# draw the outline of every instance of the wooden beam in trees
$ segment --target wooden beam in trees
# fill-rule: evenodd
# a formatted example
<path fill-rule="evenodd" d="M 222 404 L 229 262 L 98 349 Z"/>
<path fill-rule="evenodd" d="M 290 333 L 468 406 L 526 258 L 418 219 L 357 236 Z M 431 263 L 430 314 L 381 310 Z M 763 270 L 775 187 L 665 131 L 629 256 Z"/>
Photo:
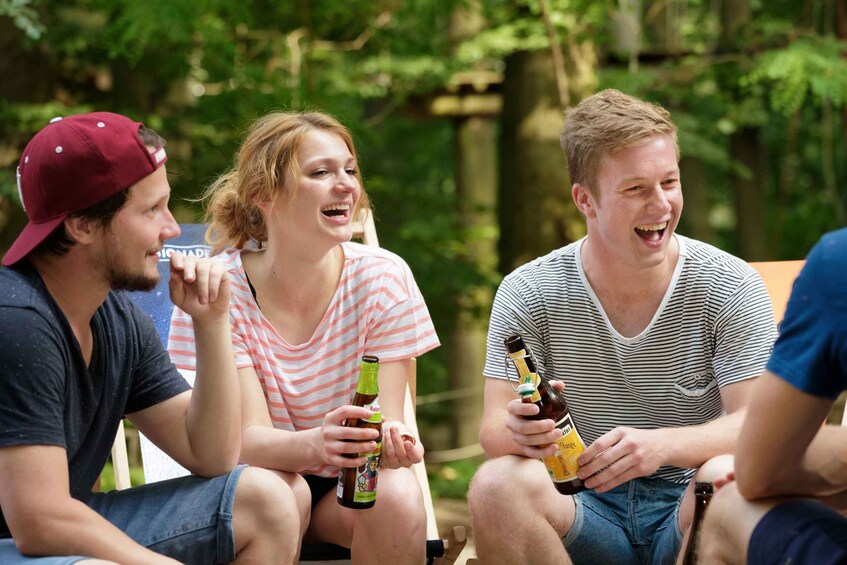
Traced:
<path fill-rule="evenodd" d="M 498 117 L 502 108 L 502 100 L 499 94 L 489 94 L 451 95 L 447 94 L 435 96 L 429 101 L 428 113 L 434 117 Z"/>
<path fill-rule="evenodd" d="M 500 89 L 503 77 L 501 73 L 481 70 L 458 73 L 442 88 L 429 94 L 410 97 L 403 111 L 419 117 L 456 118 L 485 117 L 495 118 L 499 116 L 502 108 Z"/>

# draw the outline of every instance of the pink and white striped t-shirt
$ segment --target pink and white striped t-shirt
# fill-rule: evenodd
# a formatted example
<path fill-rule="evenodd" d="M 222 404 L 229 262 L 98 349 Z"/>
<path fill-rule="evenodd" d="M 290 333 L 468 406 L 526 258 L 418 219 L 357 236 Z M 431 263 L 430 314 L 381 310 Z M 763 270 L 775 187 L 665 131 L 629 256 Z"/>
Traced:
<path fill-rule="evenodd" d="M 233 346 L 237 368 L 254 367 L 262 385 L 274 427 L 294 431 L 319 427 L 328 412 L 352 401 L 358 379 L 361 357 L 366 354 L 378 356 L 382 363 L 417 357 L 438 346 L 439 342 L 426 306 L 408 265 L 398 256 L 386 250 L 350 242 L 342 244 L 345 260 L 339 285 L 327 311 L 311 338 L 305 343 L 293 345 L 282 339 L 260 311 L 252 294 L 242 265 L 241 254 L 257 251 L 228 250 L 219 256 L 227 264 L 232 284 L 231 313 Z M 179 369 L 196 371 L 194 337 L 191 318 L 176 307 L 172 319 L 168 346 L 171 358 Z M 337 474 L 337 468 L 323 465 L 306 471 L 311 474 L 329 477 Z"/>

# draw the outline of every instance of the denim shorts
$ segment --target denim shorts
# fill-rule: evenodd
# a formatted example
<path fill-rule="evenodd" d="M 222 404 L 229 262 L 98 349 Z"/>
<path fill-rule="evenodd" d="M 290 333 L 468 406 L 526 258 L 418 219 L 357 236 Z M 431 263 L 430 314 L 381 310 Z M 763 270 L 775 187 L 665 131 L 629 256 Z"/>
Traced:
<path fill-rule="evenodd" d="M 235 543 L 232 525 L 232 513 L 238 479 L 245 466 L 241 465 L 228 474 L 210 479 L 189 476 L 149 484 L 125 490 L 91 494 L 84 502 L 90 507 L 143 546 L 187 564 L 210 564 L 227 563 L 235 559 Z M 12 539 L 1 539 L 0 544 L 0 564 L 64 565 L 78 562 L 88 557 L 24 557 L 17 550 Z"/>
<path fill-rule="evenodd" d="M 572 527 L 562 541 L 569 555 L 575 564 L 673 564 L 679 551 L 683 537 L 678 524 L 678 509 L 687 485 L 674 483 L 661 479 L 638 478 L 628 482 L 602 494 L 587 490 L 575 495 L 575 519 Z"/>
<path fill-rule="evenodd" d="M 805 499 L 797 499 L 780 504 L 771 509 L 759 522 L 752 533 L 748 549 L 748 565 L 788 563 L 796 564 L 833 565 L 847 563 L 847 519 L 834 510 L 816 501 Z"/>

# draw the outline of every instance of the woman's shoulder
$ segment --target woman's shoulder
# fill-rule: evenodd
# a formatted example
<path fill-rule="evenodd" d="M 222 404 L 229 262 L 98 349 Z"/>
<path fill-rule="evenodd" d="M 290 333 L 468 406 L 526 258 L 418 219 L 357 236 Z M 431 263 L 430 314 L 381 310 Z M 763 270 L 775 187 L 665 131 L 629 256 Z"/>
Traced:
<path fill-rule="evenodd" d="M 405 260 L 398 255 L 386 249 L 354 242 L 346 242 L 342 244 L 345 256 L 345 261 L 356 263 L 373 267 L 380 267 L 387 270 L 408 271 L 409 267 Z"/>
<path fill-rule="evenodd" d="M 392 252 L 382 248 L 351 242 L 343 243 L 346 264 L 345 268 L 351 281 L 368 281 L 367 286 L 372 290 L 376 287 L 383 287 L 395 289 L 400 295 L 409 296 L 421 294 L 418 287 L 411 269 L 404 259 Z"/>

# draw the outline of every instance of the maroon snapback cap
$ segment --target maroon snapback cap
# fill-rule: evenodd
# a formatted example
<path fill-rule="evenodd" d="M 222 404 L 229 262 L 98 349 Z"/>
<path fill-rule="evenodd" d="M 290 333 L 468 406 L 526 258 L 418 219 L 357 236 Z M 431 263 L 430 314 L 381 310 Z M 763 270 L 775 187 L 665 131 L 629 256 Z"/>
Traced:
<path fill-rule="evenodd" d="M 8 266 L 20 261 L 49 236 L 68 216 L 101 202 L 129 187 L 156 171 L 168 159 L 163 148 L 151 153 L 138 135 L 142 124 L 121 115 L 105 112 L 96 112 L 63 118 L 55 118 L 32 138 L 24 150 L 17 171 L 18 188 L 28 222 L 2 260 L 3 265 Z"/>

